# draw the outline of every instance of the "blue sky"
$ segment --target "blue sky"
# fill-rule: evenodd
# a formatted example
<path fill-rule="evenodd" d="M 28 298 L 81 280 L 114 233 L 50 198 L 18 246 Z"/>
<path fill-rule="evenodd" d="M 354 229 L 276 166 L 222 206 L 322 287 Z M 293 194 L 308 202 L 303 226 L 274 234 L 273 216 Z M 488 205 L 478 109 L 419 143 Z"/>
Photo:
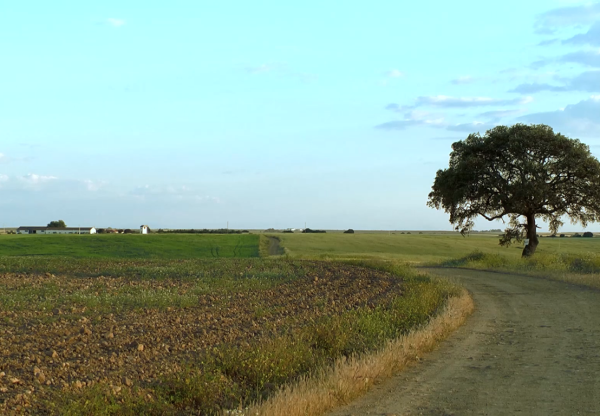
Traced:
<path fill-rule="evenodd" d="M 600 2 L 559 0 L 509 0 L 501 2 L 423 0 L 407 2 L 375 0 L 370 2 L 192 1 L 148 2 L 137 1 L 47 2 L 25 1 L 0 3 L 0 54 L 0 226 L 40 225 L 61 218 L 69 225 L 133 227 L 146 222 L 153 228 L 203 227 L 274 228 L 300 227 L 323 228 L 450 230 L 447 215 L 425 207 L 436 170 L 447 167 L 451 143 L 499 124 L 544 123 L 591 146 L 593 155 L 600 157 Z M 479 221 L 476 229 L 499 228 L 503 225 Z M 598 223 L 588 228 L 600 231 Z M 568 224 L 564 229 L 580 230 Z"/>

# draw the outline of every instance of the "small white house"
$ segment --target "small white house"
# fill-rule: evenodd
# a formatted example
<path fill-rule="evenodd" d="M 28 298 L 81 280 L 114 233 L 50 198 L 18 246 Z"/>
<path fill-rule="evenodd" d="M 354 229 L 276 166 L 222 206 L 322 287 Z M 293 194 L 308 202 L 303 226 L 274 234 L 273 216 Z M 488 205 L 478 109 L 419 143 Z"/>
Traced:
<path fill-rule="evenodd" d="M 17 229 L 17 234 L 96 234 L 96 228 L 92 227 L 66 227 L 62 228 L 52 227 L 30 226 L 22 226 Z"/>
<path fill-rule="evenodd" d="M 140 228 L 140 233 L 143 234 L 148 234 L 149 228 L 147 225 L 141 225 Z"/>

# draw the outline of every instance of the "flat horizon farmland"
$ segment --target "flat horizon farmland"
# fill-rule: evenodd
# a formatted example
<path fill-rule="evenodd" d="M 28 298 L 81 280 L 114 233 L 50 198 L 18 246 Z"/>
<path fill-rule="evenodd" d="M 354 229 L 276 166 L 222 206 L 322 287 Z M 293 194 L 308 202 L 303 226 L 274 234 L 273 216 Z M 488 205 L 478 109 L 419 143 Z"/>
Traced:
<path fill-rule="evenodd" d="M 0 236 L 0 256 L 53 256 L 107 258 L 144 258 L 167 259 L 212 258 L 244 258 L 259 257 L 259 236 L 250 234 L 232 235 L 178 234 L 150 234 L 100 235 L 6 235 Z"/>
<path fill-rule="evenodd" d="M 435 262 L 463 257 L 475 251 L 492 254 L 499 254 L 515 259 L 520 258 L 523 247 L 522 243 L 512 245 L 508 248 L 499 246 L 499 237 L 494 234 L 472 234 L 464 237 L 457 234 L 421 234 L 365 233 L 345 234 L 339 233 L 307 234 L 293 233 L 275 234 L 280 240 L 288 255 L 303 258 L 334 258 L 339 259 L 364 258 L 387 259 L 418 263 Z M 536 254 L 567 254 L 598 253 L 600 249 L 600 238 L 541 238 Z"/>

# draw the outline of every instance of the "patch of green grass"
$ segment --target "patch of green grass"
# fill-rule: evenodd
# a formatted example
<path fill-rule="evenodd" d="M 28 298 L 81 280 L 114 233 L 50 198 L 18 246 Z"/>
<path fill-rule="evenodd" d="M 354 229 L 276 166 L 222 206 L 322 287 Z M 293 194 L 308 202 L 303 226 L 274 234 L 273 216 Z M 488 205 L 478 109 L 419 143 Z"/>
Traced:
<path fill-rule="evenodd" d="M 259 236 L 250 234 L 236 235 L 173 234 L 161 234 L 97 235 L 4 235 L 0 237 L 0 256 L 63 256 L 75 258 L 101 258 L 120 259 L 124 258 L 165 259 L 223 258 L 246 258 L 259 256 Z"/>

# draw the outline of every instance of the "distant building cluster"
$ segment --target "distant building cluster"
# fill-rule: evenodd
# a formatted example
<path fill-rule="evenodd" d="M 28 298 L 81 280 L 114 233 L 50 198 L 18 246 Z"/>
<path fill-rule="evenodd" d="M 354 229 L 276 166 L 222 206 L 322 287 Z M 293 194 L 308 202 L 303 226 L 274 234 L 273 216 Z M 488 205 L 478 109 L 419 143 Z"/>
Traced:
<path fill-rule="evenodd" d="M 86 234 L 109 233 L 132 233 L 132 230 L 120 230 L 111 228 L 103 229 L 97 229 L 94 227 L 58 227 L 36 226 L 21 226 L 16 229 L 17 234 Z M 148 234 L 150 228 L 146 225 L 142 225 L 140 228 L 140 234 Z"/>
<path fill-rule="evenodd" d="M 56 227 L 34 226 L 22 226 L 17 229 L 17 233 L 20 234 L 96 234 L 97 232 L 96 228 L 92 227 Z"/>

